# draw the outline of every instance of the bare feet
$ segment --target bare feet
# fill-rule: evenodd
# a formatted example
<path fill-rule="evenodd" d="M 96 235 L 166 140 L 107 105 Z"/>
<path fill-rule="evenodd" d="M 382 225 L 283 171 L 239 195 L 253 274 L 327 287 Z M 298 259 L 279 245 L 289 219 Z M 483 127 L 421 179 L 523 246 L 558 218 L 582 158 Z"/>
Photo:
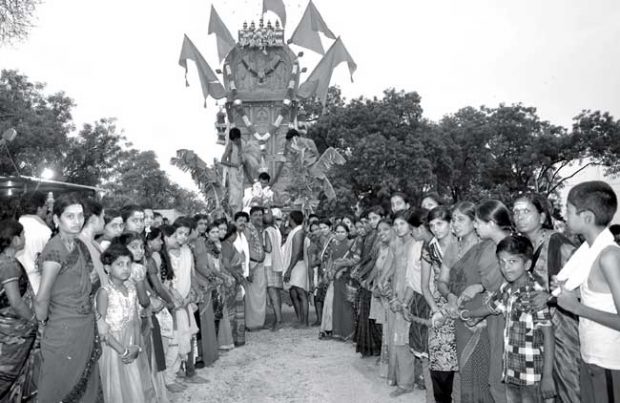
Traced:
<path fill-rule="evenodd" d="M 412 392 L 412 390 L 406 389 L 405 389 L 398 387 L 398 388 L 390 393 L 390 397 L 395 398 L 401 395 Z"/>
<path fill-rule="evenodd" d="M 209 382 L 208 380 L 197 375 L 195 375 L 193 376 L 184 378 L 183 380 L 188 383 L 199 384 L 207 383 Z"/>
<path fill-rule="evenodd" d="M 172 393 L 179 393 L 183 391 L 187 388 L 186 385 L 184 385 L 180 383 L 174 382 L 175 383 L 168 384 L 166 385 L 166 389 Z"/>

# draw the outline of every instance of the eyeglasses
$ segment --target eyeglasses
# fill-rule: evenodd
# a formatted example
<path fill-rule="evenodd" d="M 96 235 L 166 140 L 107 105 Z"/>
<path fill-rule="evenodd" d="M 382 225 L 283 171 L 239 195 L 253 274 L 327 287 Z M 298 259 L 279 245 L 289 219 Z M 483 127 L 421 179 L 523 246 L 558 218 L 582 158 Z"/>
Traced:
<path fill-rule="evenodd" d="M 528 215 L 532 213 L 532 210 L 526 208 L 524 209 L 513 209 L 513 215 L 515 216 Z"/>

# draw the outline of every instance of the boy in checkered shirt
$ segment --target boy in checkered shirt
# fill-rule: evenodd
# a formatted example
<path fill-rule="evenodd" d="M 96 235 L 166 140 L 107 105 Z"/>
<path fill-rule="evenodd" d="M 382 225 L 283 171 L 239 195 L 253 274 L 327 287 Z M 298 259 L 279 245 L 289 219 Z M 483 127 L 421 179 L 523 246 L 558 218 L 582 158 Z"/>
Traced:
<path fill-rule="evenodd" d="M 506 321 L 504 336 L 503 378 L 506 385 L 507 402 L 540 402 L 544 399 L 552 398 L 555 394 L 552 375 L 554 339 L 549 308 L 534 312 L 530 306 L 530 293 L 544 289 L 533 278 L 529 272 L 533 255 L 533 247 L 528 238 L 516 234 L 505 238 L 498 245 L 496 251 L 501 271 L 506 281 L 502 285 L 498 291 L 491 295 L 486 305 L 472 311 L 462 310 L 460 313 L 461 319 L 473 324 L 476 320 L 492 314 L 504 314 Z"/>

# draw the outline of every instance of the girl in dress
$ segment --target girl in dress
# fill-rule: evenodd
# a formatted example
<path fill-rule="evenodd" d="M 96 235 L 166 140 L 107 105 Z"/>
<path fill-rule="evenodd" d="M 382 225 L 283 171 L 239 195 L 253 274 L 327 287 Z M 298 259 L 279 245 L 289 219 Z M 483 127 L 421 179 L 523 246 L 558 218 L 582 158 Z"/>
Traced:
<path fill-rule="evenodd" d="M 140 296 L 133 281 L 128 281 L 132 274 L 132 254 L 125 246 L 118 244 L 113 244 L 101 255 L 101 260 L 109 277 L 109 282 L 98 291 L 97 298 L 97 319 L 99 323 L 99 329 L 103 329 L 101 337 L 104 342 L 102 349 L 102 355 L 99 363 L 104 399 L 109 402 L 148 402 L 153 401 L 153 393 L 148 366 L 147 356 L 143 351 L 143 344 L 140 329 L 140 319 L 138 309 L 139 298 L 142 305 L 148 305 L 148 300 L 144 300 L 144 295 Z"/>
<path fill-rule="evenodd" d="M 161 252 L 163 248 L 163 234 L 160 228 L 152 227 L 150 231 L 146 235 L 146 248 L 145 248 L 148 283 L 151 290 L 151 306 L 154 314 L 151 318 L 153 325 L 153 343 L 155 359 L 152 365 L 156 365 L 157 371 L 156 378 L 162 378 L 166 368 L 165 358 L 170 344 L 174 338 L 174 327 L 173 314 L 177 306 L 168 287 L 163 284 L 161 273 L 167 269 L 163 266 L 167 263 L 162 259 Z M 175 381 L 167 384 L 162 380 L 167 390 L 174 393 L 181 392 L 187 388 L 184 384 Z M 161 352 L 157 351 L 157 343 L 161 343 Z"/>
<path fill-rule="evenodd" d="M 141 331 L 145 346 L 145 351 L 149 367 L 149 371 L 155 391 L 156 401 L 160 403 L 164 403 L 168 401 L 164 378 L 165 364 L 165 356 L 159 323 L 154 314 L 160 311 L 164 308 L 164 303 L 158 298 L 150 287 L 146 279 L 147 270 L 145 266 L 145 244 L 141 234 L 131 231 L 127 231 L 117 238 L 117 242 L 125 246 L 132 253 L 131 274 L 130 279 L 135 285 L 143 309 L 140 310 L 141 322 Z"/>
<path fill-rule="evenodd" d="M 439 403 L 452 402 L 452 390 L 455 373 L 458 369 L 454 321 L 449 315 L 446 309 L 447 299 L 439 292 L 438 285 L 442 265 L 449 267 L 456 261 L 458 250 L 457 240 L 453 235 L 450 227 L 451 213 L 446 207 L 438 206 L 429 212 L 428 221 L 430 229 L 434 236 L 423 255 L 422 272 L 422 288 L 423 294 L 431 310 L 431 325 L 428 331 L 429 364 L 435 400 Z"/>

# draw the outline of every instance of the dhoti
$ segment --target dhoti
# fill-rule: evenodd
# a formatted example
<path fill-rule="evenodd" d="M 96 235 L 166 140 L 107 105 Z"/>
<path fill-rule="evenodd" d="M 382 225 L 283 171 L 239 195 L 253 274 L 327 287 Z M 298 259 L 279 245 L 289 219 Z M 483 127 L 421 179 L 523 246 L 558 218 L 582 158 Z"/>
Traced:
<path fill-rule="evenodd" d="M 266 311 L 266 286 L 265 268 L 263 263 L 250 262 L 250 272 L 252 276 L 252 282 L 248 284 L 245 299 L 245 326 L 250 329 L 260 328 L 264 327 Z"/>
<path fill-rule="evenodd" d="M 290 278 L 289 282 L 284 284 L 284 288 L 288 290 L 289 289 L 294 286 L 303 289 L 308 292 L 309 288 L 309 283 L 307 267 L 304 261 L 300 260 L 293 268 Z"/>

